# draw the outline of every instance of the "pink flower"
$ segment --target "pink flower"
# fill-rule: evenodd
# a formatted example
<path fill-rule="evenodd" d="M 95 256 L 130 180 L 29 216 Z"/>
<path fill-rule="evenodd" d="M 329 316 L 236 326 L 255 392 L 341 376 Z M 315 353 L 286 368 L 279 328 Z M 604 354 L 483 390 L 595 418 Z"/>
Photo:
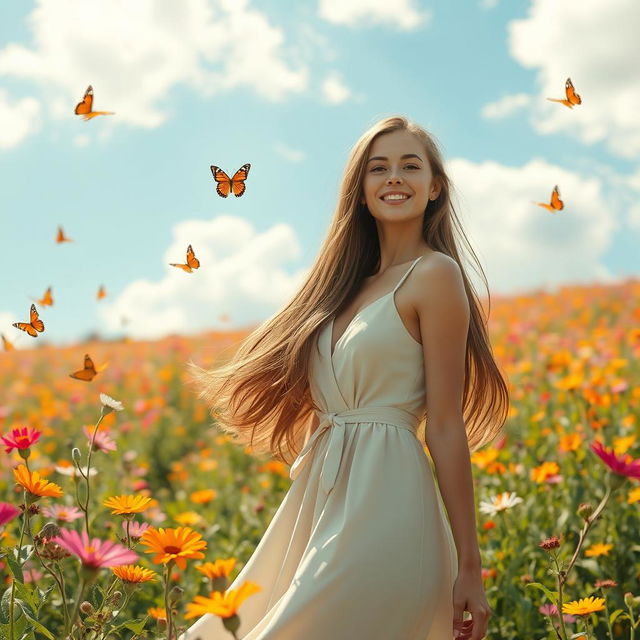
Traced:
<path fill-rule="evenodd" d="M 548 604 L 543 605 L 538 608 L 539 612 L 547 616 L 554 616 L 558 617 L 558 610 L 555 604 L 546 603 Z M 577 617 L 570 614 L 563 614 L 563 620 L 568 623 L 576 622 Z"/>
<path fill-rule="evenodd" d="M 84 567 L 95 569 L 106 567 L 117 566 L 124 564 L 135 563 L 139 557 L 136 553 L 117 543 L 110 541 L 104 541 L 94 538 L 90 541 L 84 528 L 80 534 L 74 530 L 60 529 L 60 535 L 54 537 L 51 541 L 79 557 Z"/>
<path fill-rule="evenodd" d="M 8 453 L 15 449 L 26 449 L 37 442 L 41 434 L 42 433 L 31 426 L 29 433 L 27 426 L 22 428 L 16 428 L 12 430 L 11 435 L 7 437 L 1 436 L 0 437 L 7 446 L 4 452 Z"/>
<path fill-rule="evenodd" d="M 135 537 L 140 538 L 145 530 L 150 526 L 149 523 L 144 522 L 142 523 L 132 520 L 129 524 L 129 533 L 131 537 Z M 122 526 L 126 533 L 127 522 L 123 520 Z"/>
<path fill-rule="evenodd" d="M 0 527 L 16 517 L 21 513 L 21 510 L 17 507 L 10 503 L 0 502 Z"/>
<path fill-rule="evenodd" d="M 44 574 L 35 568 L 30 566 L 29 568 L 23 569 L 24 583 L 36 582 L 41 579 Z"/>
<path fill-rule="evenodd" d="M 609 468 L 613 472 L 619 475 L 640 480 L 640 459 L 634 459 L 628 454 L 616 454 L 612 448 L 606 448 L 600 441 L 596 441 L 590 444 L 591 450 L 598 455 Z"/>
<path fill-rule="evenodd" d="M 105 452 L 118 450 L 115 442 L 106 431 L 97 431 L 93 443 L 93 451 L 103 451 Z M 83 431 L 87 438 L 90 444 L 94 427 L 88 426 L 83 426 Z"/>
<path fill-rule="evenodd" d="M 83 513 L 76 507 L 63 505 L 54 505 L 50 506 L 42 507 L 42 511 L 45 516 L 61 522 L 70 522 L 83 517 Z"/>

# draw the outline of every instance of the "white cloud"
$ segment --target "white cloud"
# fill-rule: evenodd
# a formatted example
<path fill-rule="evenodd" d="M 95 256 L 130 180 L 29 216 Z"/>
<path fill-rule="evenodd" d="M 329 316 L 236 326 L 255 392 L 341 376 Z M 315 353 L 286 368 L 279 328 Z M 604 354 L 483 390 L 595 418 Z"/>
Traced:
<path fill-rule="evenodd" d="M 318 15 L 323 19 L 333 23 L 351 27 L 369 27 L 373 25 L 382 25 L 386 27 L 396 27 L 403 30 L 410 30 L 425 26 L 431 19 L 432 15 L 430 11 L 419 12 L 415 6 L 414 0 L 395 0 L 391 3 L 387 0 L 320 0 Z"/>
<path fill-rule="evenodd" d="M 27 97 L 11 102 L 6 90 L 0 89 L 0 149 L 8 149 L 16 146 L 28 137 L 38 131 L 40 127 L 40 104 L 34 97 Z"/>
<path fill-rule="evenodd" d="M 290 162 L 296 163 L 300 163 L 305 159 L 306 155 L 303 151 L 291 148 L 277 141 L 274 145 L 274 150 L 280 155 Z"/>
<path fill-rule="evenodd" d="M 210 329 L 218 323 L 220 328 L 227 327 L 220 319 L 221 314 L 229 313 L 232 326 L 246 326 L 259 323 L 282 307 L 302 283 L 306 273 L 306 268 L 289 274 L 285 264 L 299 259 L 303 252 L 293 229 L 287 225 L 278 224 L 259 234 L 247 220 L 230 216 L 219 216 L 211 220 L 189 220 L 176 225 L 173 230 L 174 239 L 165 252 L 162 260 L 167 274 L 160 281 L 135 280 L 109 304 L 100 307 L 100 331 L 108 335 L 121 334 L 121 317 L 127 317 L 126 334 L 135 339 L 154 339 L 173 333 L 186 334 Z M 168 262 L 185 262 L 186 247 L 190 244 L 201 263 L 200 268 L 191 273 L 169 266 Z"/>
<path fill-rule="evenodd" d="M 602 262 L 610 246 L 623 212 L 612 208 L 605 194 L 604 184 L 599 178 L 587 177 L 536 158 L 519 168 L 509 167 L 494 162 L 474 163 L 458 158 L 448 164 L 456 193 L 465 195 L 461 203 L 456 196 L 454 202 L 462 220 L 464 230 L 487 276 L 490 291 L 505 294 L 542 287 L 551 289 L 563 283 L 586 283 L 613 279 Z M 549 202 L 551 191 L 557 183 L 565 208 L 554 215 L 531 201 Z M 469 271 L 481 295 L 485 294 L 483 284 L 471 267 Z"/>
<path fill-rule="evenodd" d="M 268 101 L 282 101 L 289 93 L 306 90 L 309 72 L 294 59 L 287 60 L 283 54 L 284 38 L 282 30 L 271 25 L 263 13 L 250 8 L 246 0 L 187 0 L 172 2 L 113 0 L 107 3 L 96 0 L 38 0 L 27 21 L 32 33 L 33 45 L 10 43 L 0 50 L 0 75 L 29 79 L 40 85 L 53 116 L 60 119 L 74 117 L 73 109 L 90 83 L 94 89 L 94 109 L 115 111 L 116 115 L 103 118 L 105 127 L 114 127 L 121 123 L 150 128 L 160 126 L 171 113 L 165 105 L 171 90 L 179 84 L 189 85 L 205 96 L 246 86 Z M 29 110 L 36 109 L 31 101 Z"/>
<path fill-rule="evenodd" d="M 520 93 L 506 96 L 495 102 L 485 105 L 481 111 L 481 115 L 488 119 L 500 119 L 511 115 L 517 111 L 522 109 L 531 103 L 531 95 Z"/>
<path fill-rule="evenodd" d="M 349 89 L 343 82 L 339 74 L 334 72 L 327 76 L 322 86 L 323 94 L 326 102 L 333 105 L 342 103 L 350 97 L 351 93 Z"/>
<path fill-rule="evenodd" d="M 550 134 L 561 132 L 572 135 L 585 144 L 604 142 L 613 153 L 625 158 L 636 158 L 640 151 L 640 76 L 637 72 L 638 42 L 638 25 L 640 21 L 640 4 L 635 0 L 614 0 L 604 3 L 599 0 L 532 0 L 528 17 L 510 22 L 508 44 L 512 57 L 528 69 L 536 69 L 540 92 L 532 103 L 532 124 L 539 133 Z M 571 78 L 576 91 L 582 97 L 582 104 L 570 109 L 558 103 L 550 102 L 546 98 L 564 98 L 565 80 Z"/>

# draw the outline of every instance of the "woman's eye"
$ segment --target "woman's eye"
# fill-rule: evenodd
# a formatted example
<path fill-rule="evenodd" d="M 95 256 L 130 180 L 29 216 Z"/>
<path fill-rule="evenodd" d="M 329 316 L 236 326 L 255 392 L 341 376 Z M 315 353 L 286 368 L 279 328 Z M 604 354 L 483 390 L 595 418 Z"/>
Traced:
<path fill-rule="evenodd" d="M 371 169 L 372 173 L 378 169 L 383 169 L 385 168 L 381 166 L 377 166 Z M 415 169 L 417 169 L 421 168 L 413 164 L 410 164 L 405 166 L 407 167 L 411 167 Z"/>

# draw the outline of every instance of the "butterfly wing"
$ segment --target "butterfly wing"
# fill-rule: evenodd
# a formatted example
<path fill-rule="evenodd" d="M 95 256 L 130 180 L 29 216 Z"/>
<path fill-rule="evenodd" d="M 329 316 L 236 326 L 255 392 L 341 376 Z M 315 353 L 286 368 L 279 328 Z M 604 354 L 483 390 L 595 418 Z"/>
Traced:
<path fill-rule="evenodd" d="M 187 264 L 169 263 L 170 265 L 181 269 L 185 271 L 186 272 L 192 272 L 192 268 Z"/>
<path fill-rule="evenodd" d="M 551 196 L 551 206 L 555 210 L 563 210 L 563 202 L 560 198 L 559 193 L 558 186 L 555 186 Z"/>
<path fill-rule="evenodd" d="M 44 325 L 43 321 L 39 319 L 39 315 L 34 304 L 32 304 L 30 310 L 30 324 L 36 331 L 40 332 L 44 332 Z"/>
<path fill-rule="evenodd" d="M 246 189 L 245 183 L 244 182 L 248 175 L 250 167 L 250 163 L 246 163 L 235 173 L 231 180 L 232 186 L 232 190 L 235 196 L 239 197 L 243 195 Z"/>
<path fill-rule="evenodd" d="M 77 115 L 82 115 L 90 113 L 92 109 L 93 97 L 93 90 L 90 84 L 84 95 L 83 100 L 76 105 L 74 113 Z"/>
<path fill-rule="evenodd" d="M 40 303 L 43 306 L 52 306 L 53 304 L 52 294 L 51 291 L 51 287 L 48 287 Z"/>
<path fill-rule="evenodd" d="M 192 269 L 196 269 L 200 267 L 200 261 L 196 258 L 193 250 L 190 244 L 187 249 L 187 262 L 188 266 Z"/>
<path fill-rule="evenodd" d="M 97 293 L 97 299 L 99 300 L 104 298 L 105 296 L 106 298 L 106 293 L 105 289 L 103 285 L 101 285 Z"/>
<path fill-rule="evenodd" d="M 27 323 L 18 322 L 11 325 L 17 328 L 28 333 L 32 337 L 39 337 L 36 331 L 31 324 Z"/>
<path fill-rule="evenodd" d="M 84 381 L 91 381 L 97 374 L 94 364 L 92 360 L 88 354 L 85 354 L 84 361 L 84 368 L 69 375 L 73 378 Z"/>
<path fill-rule="evenodd" d="M 210 166 L 215 182 L 216 180 L 216 190 L 218 194 L 222 197 L 226 198 L 229 194 L 231 189 L 231 180 L 227 174 L 220 168 L 214 165 Z"/>
<path fill-rule="evenodd" d="M 566 82 L 565 89 L 567 100 L 572 104 L 581 104 L 581 97 L 576 93 L 573 85 L 569 77 Z"/>

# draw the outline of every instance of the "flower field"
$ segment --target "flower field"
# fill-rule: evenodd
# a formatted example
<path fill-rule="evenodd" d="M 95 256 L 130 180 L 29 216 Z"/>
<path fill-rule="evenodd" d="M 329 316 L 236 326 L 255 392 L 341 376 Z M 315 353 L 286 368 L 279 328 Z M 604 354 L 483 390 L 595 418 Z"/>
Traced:
<path fill-rule="evenodd" d="M 261 587 L 248 582 L 236 593 L 224 590 L 254 550 L 290 484 L 287 466 L 240 449 L 213 427 L 205 407 L 184 384 L 184 366 L 187 359 L 206 367 L 229 354 L 244 334 L 232 332 L 140 342 L 124 340 L 54 347 L 34 338 L 31 349 L 2 351 L 0 364 L 0 640 L 173 638 L 206 611 L 219 615 L 230 638 L 238 636 L 243 601 Z M 488 639 L 640 638 L 640 280 L 620 284 L 564 287 L 557 291 L 491 299 L 490 335 L 496 359 L 508 379 L 512 403 L 504 439 L 471 454 L 486 594 L 493 611 Z M 70 377 L 87 353 L 101 367 L 91 382 Z"/>

